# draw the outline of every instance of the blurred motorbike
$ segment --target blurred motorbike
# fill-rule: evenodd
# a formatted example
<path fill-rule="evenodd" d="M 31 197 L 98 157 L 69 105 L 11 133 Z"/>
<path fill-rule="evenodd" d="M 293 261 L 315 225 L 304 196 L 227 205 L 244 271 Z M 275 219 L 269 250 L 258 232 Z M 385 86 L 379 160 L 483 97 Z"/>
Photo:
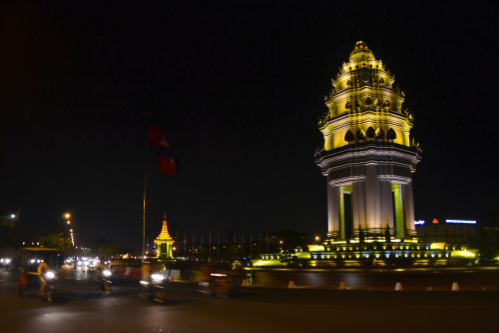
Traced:
<path fill-rule="evenodd" d="M 165 283 L 165 277 L 160 274 L 151 274 L 151 275 L 148 281 L 142 280 L 140 282 L 143 289 L 142 296 L 150 301 L 155 302 L 162 303 L 166 300 Z"/>
<path fill-rule="evenodd" d="M 104 270 L 103 270 L 99 280 L 97 281 L 99 284 L 99 291 L 109 295 L 111 294 L 111 287 L 112 281 L 110 280 L 112 275 L 112 271 L 106 269 Z"/>
<path fill-rule="evenodd" d="M 233 292 L 232 278 L 225 273 L 210 273 L 210 279 L 200 282 L 199 285 L 198 290 L 203 293 L 216 296 L 224 297 L 228 297 Z"/>
<path fill-rule="evenodd" d="M 41 298 L 46 300 L 51 303 L 53 302 L 56 294 L 56 290 L 55 281 L 58 277 L 57 278 L 56 272 L 49 270 L 51 271 L 47 271 L 44 275 L 44 278 L 46 282 L 44 290 L 40 295 Z"/>

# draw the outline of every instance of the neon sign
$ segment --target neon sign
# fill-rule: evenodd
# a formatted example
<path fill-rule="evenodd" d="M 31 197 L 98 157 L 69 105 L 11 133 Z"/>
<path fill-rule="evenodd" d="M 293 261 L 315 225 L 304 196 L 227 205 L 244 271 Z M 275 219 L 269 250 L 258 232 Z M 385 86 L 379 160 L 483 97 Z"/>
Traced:
<path fill-rule="evenodd" d="M 446 223 L 450 223 L 467 224 L 476 224 L 476 221 L 470 220 L 446 220 Z"/>
<path fill-rule="evenodd" d="M 414 224 L 417 225 L 421 225 L 425 224 L 425 221 L 423 220 L 417 220 L 419 221 L 414 221 Z"/>
<path fill-rule="evenodd" d="M 433 219 L 432 222 L 434 224 L 438 224 L 439 221 L 437 219 Z"/>

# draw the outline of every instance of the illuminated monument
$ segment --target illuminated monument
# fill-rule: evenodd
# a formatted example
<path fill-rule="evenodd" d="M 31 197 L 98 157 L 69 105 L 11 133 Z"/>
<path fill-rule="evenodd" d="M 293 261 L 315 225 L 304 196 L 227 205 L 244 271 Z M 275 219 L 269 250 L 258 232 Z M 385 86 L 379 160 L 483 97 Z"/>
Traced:
<path fill-rule="evenodd" d="M 416 165 L 421 159 L 421 149 L 410 138 L 410 130 L 413 125 L 413 117 L 407 110 L 403 110 L 404 92 L 394 85 L 395 79 L 382 61 L 376 59 L 366 43 L 359 41 L 355 45 L 348 62 L 341 66 L 340 71 L 332 82 L 332 89 L 325 99 L 328 110 L 327 114 L 319 120 L 319 128 L 324 138 L 324 147 L 316 153 L 315 160 L 323 175 L 327 177 L 328 225 L 328 238 L 326 243 L 389 241 L 415 240 L 414 214 L 412 180 L 411 174 L 416 171 Z"/>
<path fill-rule="evenodd" d="M 168 259 L 173 258 L 172 246 L 174 242 L 174 240 L 170 235 L 167 229 L 166 213 L 165 213 L 162 230 L 160 234 L 154 241 L 156 245 L 157 252 L 156 257 L 159 259 Z"/>
<path fill-rule="evenodd" d="M 309 245 L 307 249 L 298 248 L 290 253 L 266 253 L 251 261 L 255 266 L 328 267 L 355 266 L 407 266 L 468 265 L 475 260 L 476 250 L 469 249 L 464 244 L 448 244 L 444 242 L 424 243 L 417 238 L 414 217 L 412 174 L 421 158 L 422 150 L 410 138 L 410 130 L 413 125 L 413 117 L 407 110 L 403 110 L 404 92 L 394 85 L 395 78 L 380 60 L 376 60 L 372 52 L 364 42 L 359 41 L 355 45 L 348 62 L 343 64 L 336 78 L 332 80 L 332 89 L 325 99 L 329 111 L 319 121 L 319 128 L 324 138 L 324 147 L 318 150 L 315 156 L 316 163 L 327 180 L 328 236 L 322 245 Z M 475 221 L 458 221 L 458 223 L 467 223 Z"/>

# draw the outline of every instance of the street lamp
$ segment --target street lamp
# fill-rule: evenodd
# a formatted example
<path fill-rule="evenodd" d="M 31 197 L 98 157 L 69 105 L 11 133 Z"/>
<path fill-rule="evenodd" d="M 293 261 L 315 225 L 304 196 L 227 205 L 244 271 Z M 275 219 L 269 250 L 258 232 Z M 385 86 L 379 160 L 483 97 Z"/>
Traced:
<path fill-rule="evenodd" d="M 66 212 L 62 214 L 61 218 L 59 218 L 59 220 L 57 232 L 57 245 L 59 248 L 59 236 L 61 225 L 61 220 L 64 219 L 65 219 L 68 226 L 70 223 L 70 221 L 68 220 L 71 216 L 71 214 Z M 64 235 L 64 232 L 63 233 Z"/>

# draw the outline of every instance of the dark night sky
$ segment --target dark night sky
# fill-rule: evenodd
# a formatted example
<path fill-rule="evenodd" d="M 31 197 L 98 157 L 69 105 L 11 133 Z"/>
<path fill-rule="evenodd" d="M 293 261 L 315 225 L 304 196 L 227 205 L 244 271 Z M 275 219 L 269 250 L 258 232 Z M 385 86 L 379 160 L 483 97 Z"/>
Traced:
<path fill-rule="evenodd" d="M 142 199 L 144 180 L 147 111 L 152 112 L 163 133 L 183 163 L 185 173 L 180 177 L 157 174 L 155 160 L 150 160 L 147 220 L 147 233 L 155 236 L 160 231 L 163 212 L 167 213 L 170 231 L 206 232 L 230 230 L 261 232 L 289 229 L 326 233 L 326 183 L 313 159 L 314 148 L 323 143 L 316 119 L 327 110 L 322 100 L 343 61 L 347 60 L 362 28 L 362 38 L 387 65 L 406 94 L 405 106 L 415 113 L 416 124 L 413 132 L 422 144 L 423 158 L 413 178 L 416 218 L 474 218 L 499 210 L 497 142 L 499 118 L 498 104 L 497 2 L 460 2 L 252 1 L 158 1 L 152 5 L 141 1 L 14 1 L 0 4 L 0 213 L 6 214 L 21 208 L 21 224 L 55 228 L 61 212 L 72 211 L 77 243 L 86 242 L 100 235 L 139 247 L 141 240 Z"/>

